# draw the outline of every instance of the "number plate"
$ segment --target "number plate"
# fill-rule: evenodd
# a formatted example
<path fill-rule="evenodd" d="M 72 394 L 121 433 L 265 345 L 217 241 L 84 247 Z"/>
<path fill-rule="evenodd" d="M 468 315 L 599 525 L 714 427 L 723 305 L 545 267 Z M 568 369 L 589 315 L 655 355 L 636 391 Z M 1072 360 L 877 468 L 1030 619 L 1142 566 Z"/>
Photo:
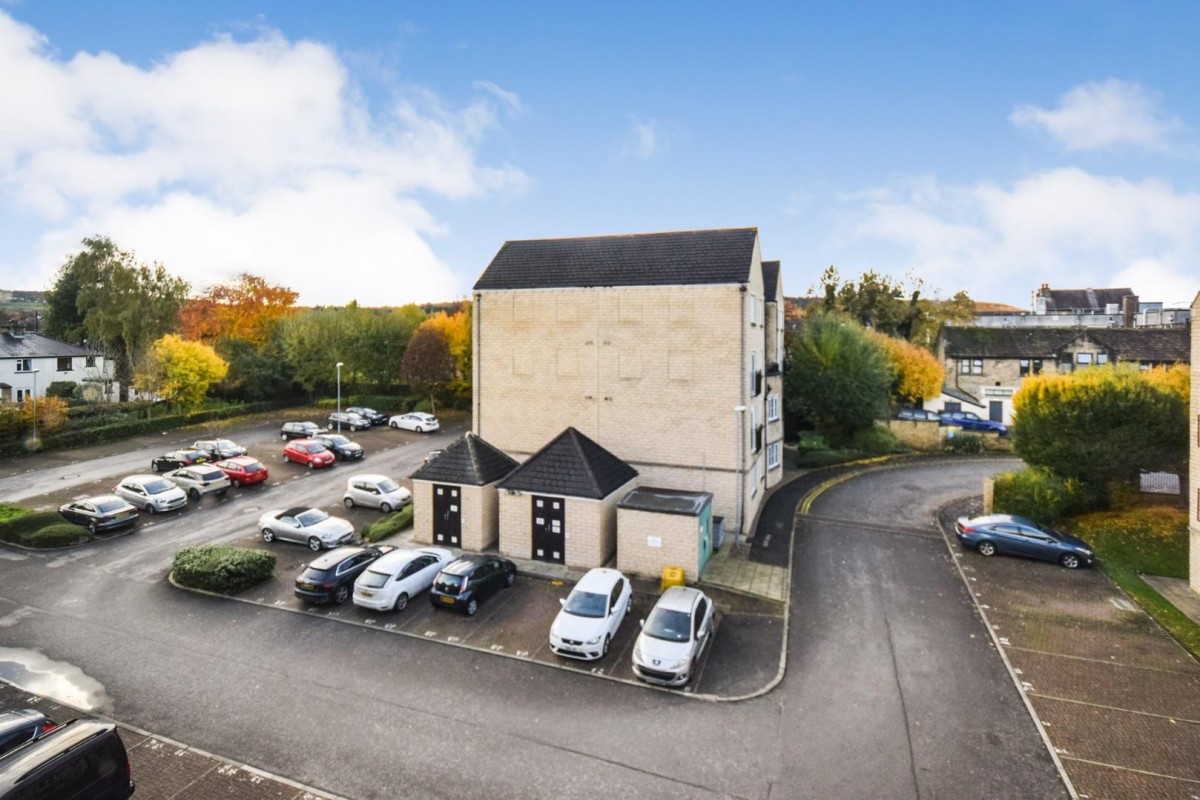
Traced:
<path fill-rule="evenodd" d="M 367 597 L 372 597 L 376 594 L 372 591 L 359 590 L 360 596 Z"/>
<path fill-rule="evenodd" d="M 440 598 L 443 603 L 448 604 L 452 604 L 455 602 L 455 598 L 450 596 L 441 596 Z"/>
<path fill-rule="evenodd" d="M 315 589 L 315 586 L 311 584 L 304 583 L 300 585 L 301 589 L 307 590 L 311 590 Z"/>

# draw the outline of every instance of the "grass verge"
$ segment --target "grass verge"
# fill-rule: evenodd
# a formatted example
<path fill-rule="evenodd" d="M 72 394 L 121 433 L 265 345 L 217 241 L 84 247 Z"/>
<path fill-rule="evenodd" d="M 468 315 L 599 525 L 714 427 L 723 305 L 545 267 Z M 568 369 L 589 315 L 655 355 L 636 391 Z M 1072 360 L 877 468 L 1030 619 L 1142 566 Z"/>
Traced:
<path fill-rule="evenodd" d="M 400 510 L 389 515 L 365 527 L 361 533 L 361 537 L 364 542 L 377 542 L 411 526 L 413 521 L 413 507 L 411 504 Z"/>

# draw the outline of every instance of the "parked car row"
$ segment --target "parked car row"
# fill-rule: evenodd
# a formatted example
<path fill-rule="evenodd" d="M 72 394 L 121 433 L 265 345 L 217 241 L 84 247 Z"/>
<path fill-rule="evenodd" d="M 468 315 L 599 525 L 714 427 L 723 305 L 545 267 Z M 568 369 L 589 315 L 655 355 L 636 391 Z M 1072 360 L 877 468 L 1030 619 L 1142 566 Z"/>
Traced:
<path fill-rule="evenodd" d="M 341 411 L 330 412 L 325 428 L 310 421 L 284 423 L 280 431 L 282 439 L 313 438 L 325 433 L 340 433 L 344 429 L 355 432 L 385 425 L 393 428 L 421 432 L 431 432 L 440 429 L 440 424 L 435 416 L 422 412 L 413 412 L 390 416 L 385 415 L 371 408 L 355 406 Z"/>
<path fill-rule="evenodd" d="M 956 426 L 968 431 L 994 432 L 1002 436 L 1008 436 L 1008 427 L 1001 422 L 983 419 L 973 412 L 965 411 L 946 411 L 936 412 L 930 410 L 906 407 L 898 410 L 896 418 L 901 420 L 938 422 L 942 426 Z"/>

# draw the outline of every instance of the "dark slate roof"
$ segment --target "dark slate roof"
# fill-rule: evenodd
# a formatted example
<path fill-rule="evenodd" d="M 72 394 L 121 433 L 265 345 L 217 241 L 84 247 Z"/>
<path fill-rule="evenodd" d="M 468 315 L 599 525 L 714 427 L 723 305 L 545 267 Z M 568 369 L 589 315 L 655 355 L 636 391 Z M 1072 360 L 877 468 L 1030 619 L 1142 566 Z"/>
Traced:
<path fill-rule="evenodd" d="M 764 288 L 765 298 L 766 302 L 777 302 L 777 290 L 779 281 L 780 265 L 780 261 L 777 260 L 773 261 L 762 261 Z"/>
<path fill-rule="evenodd" d="M 1120 328 L 1086 329 L 1086 335 L 1106 348 L 1114 358 L 1128 361 L 1170 363 L 1190 363 L 1190 327 L 1172 328 Z"/>
<path fill-rule="evenodd" d="M 1088 327 L 1056 328 L 1046 327 L 1023 328 L 955 327 L 947 326 L 943 328 L 946 358 L 1050 358 L 1080 339 L 1089 338 L 1101 346 L 1115 359 L 1143 362 L 1190 362 L 1189 328 L 1110 328 Z"/>
<path fill-rule="evenodd" d="M 742 283 L 747 283 L 757 235 L 757 228 L 726 229 L 518 241 L 508 241 L 502 247 L 474 286 L 475 290 Z"/>
<path fill-rule="evenodd" d="M 500 484 L 498 488 L 564 496 L 603 499 L 638 475 L 635 469 L 574 428 L 570 427 L 523 463 Z"/>
<path fill-rule="evenodd" d="M 982 408 L 983 404 L 979 400 L 969 393 L 956 387 L 950 386 L 943 386 L 942 393 L 957 400 Z"/>
<path fill-rule="evenodd" d="M 651 487 L 640 487 L 632 490 L 618 503 L 618 508 L 622 508 L 689 516 L 698 516 L 713 497 L 711 493 Z"/>
<path fill-rule="evenodd" d="M 518 466 L 518 462 L 474 434 L 469 432 L 449 445 L 442 454 L 417 470 L 411 475 L 411 479 L 453 484 L 483 486 L 498 480 L 509 474 Z"/>
<path fill-rule="evenodd" d="M 1125 296 L 1134 294 L 1130 288 L 1112 288 L 1092 289 L 1077 289 L 1049 290 L 1049 296 L 1047 306 L 1047 311 L 1059 311 L 1090 310 L 1103 312 L 1107 304 L 1115 304 L 1119 306 Z"/>
<path fill-rule="evenodd" d="M 97 354 L 90 350 L 36 333 L 28 332 L 21 336 L 14 336 L 9 331 L 0 332 L 0 358 L 26 358 L 80 356 L 93 356 Z"/>

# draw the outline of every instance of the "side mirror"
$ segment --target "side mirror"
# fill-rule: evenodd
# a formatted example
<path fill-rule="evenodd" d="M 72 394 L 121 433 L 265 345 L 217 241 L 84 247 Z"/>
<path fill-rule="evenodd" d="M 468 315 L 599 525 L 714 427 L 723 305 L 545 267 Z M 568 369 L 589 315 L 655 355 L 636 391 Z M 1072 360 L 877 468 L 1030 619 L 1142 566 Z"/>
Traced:
<path fill-rule="evenodd" d="M 561 606 L 565 608 L 566 600 L 565 598 L 559 598 L 560 607 Z"/>
<path fill-rule="evenodd" d="M 639 627 L 644 627 L 645 621 L 644 619 L 639 619 Z"/>

